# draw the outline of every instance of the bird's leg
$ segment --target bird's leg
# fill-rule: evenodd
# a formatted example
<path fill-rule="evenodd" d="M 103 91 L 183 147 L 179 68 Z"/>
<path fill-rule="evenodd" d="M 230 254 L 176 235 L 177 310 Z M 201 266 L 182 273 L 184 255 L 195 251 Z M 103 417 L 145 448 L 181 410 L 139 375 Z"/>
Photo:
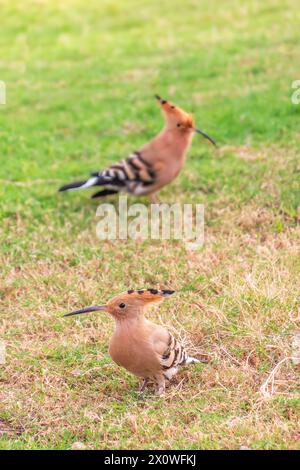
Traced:
<path fill-rule="evenodd" d="M 143 381 L 142 385 L 140 386 L 139 391 L 141 393 L 143 393 L 149 381 L 148 377 L 147 379 L 146 377 Z"/>
<path fill-rule="evenodd" d="M 149 379 L 147 378 L 145 378 L 142 383 L 139 389 L 138 395 L 138 399 L 143 400 L 144 400 L 144 392 L 147 385 L 149 381 Z"/>
<path fill-rule="evenodd" d="M 159 204 L 160 201 L 159 200 L 156 194 L 157 193 L 153 193 L 149 195 L 150 200 L 151 204 Z"/>
<path fill-rule="evenodd" d="M 157 385 L 156 394 L 156 395 L 160 396 L 164 395 L 165 391 L 165 379 L 163 375 L 162 375 L 155 377 Z"/>

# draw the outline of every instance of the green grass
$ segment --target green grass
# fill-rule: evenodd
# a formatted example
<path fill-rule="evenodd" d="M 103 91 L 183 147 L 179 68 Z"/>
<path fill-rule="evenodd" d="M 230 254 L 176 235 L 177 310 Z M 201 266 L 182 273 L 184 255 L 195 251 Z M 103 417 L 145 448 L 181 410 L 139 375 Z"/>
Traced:
<path fill-rule="evenodd" d="M 1 335 L 7 346 L 7 362 L 0 370 L 0 447 L 4 449 L 70 449 L 77 441 L 87 448 L 206 449 L 232 448 L 275 449 L 299 448 L 299 398 L 296 367 L 287 361 L 276 374 L 273 394 L 266 400 L 259 389 L 277 363 L 291 353 L 291 337 L 299 325 L 299 187 L 299 128 L 300 106 L 291 104 L 292 82 L 299 78 L 299 9 L 293 0 L 240 1 L 168 0 L 87 1 L 26 1 L 5 0 L 1 2 L 0 77 L 7 85 L 7 105 L 0 107 L 0 178 L 1 218 L 0 273 Z M 218 151 L 195 138 L 182 174 L 159 195 L 163 202 L 205 203 L 205 245 L 197 252 L 187 252 L 182 242 L 100 242 L 96 236 L 96 202 L 89 199 L 90 193 L 56 194 L 57 187 L 122 158 L 157 133 L 163 122 L 153 96 L 156 92 L 194 113 L 196 123 L 219 143 Z M 150 318 L 176 328 L 196 352 L 207 356 L 210 363 L 181 371 L 171 384 L 163 400 L 149 394 L 144 402 L 136 399 L 137 380 L 113 364 L 106 351 L 113 326 L 111 319 L 100 315 L 71 320 L 61 318 L 62 313 L 78 306 L 104 301 L 124 289 L 142 286 L 171 286 L 178 290 L 177 298 L 150 312 Z"/>

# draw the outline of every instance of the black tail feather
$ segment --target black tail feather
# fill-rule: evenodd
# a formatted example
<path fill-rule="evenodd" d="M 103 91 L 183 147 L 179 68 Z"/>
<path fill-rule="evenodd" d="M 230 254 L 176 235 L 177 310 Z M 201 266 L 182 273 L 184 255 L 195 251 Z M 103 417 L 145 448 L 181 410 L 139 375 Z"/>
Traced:
<path fill-rule="evenodd" d="M 103 190 L 98 192 L 92 195 L 91 198 L 103 197 L 109 195 L 118 193 L 118 191 L 114 190 L 105 189 Z"/>
<path fill-rule="evenodd" d="M 80 187 L 86 183 L 86 180 L 81 181 L 75 182 L 69 184 L 63 185 L 65 186 L 60 187 L 58 191 L 61 192 L 66 191 L 71 189 L 75 189 Z"/>

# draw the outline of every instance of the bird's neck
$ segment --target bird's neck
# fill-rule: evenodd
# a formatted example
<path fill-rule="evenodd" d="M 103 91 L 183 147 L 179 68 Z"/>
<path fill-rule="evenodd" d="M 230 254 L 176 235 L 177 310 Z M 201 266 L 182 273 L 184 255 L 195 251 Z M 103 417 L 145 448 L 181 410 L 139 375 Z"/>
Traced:
<path fill-rule="evenodd" d="M 173 154 L 179 157 L 185 155 L 187 151 L 191 144 L 193 135 L 191 132 L 183 132 L 166 125 L 158 135 L 157 138 L 162 144 L 163 142 L 164 147 L 169 147 Z"/>

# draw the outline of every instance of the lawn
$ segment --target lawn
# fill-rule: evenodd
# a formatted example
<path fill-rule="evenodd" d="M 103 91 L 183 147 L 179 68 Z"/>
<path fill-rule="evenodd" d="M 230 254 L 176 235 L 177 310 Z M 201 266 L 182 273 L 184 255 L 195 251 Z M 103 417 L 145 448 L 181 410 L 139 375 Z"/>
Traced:
<path fill-rule="evenodd" d="M 6 363 L 0 366 L 0 448 L 5 449 L 115 449 L 240 449 L 300 449 L 299 369 L 289 358 L 279 366 L 265 393 L 260 389 L 278 363 L 294 354 L 291 346 L 300 321 L 299 281 L 300 105 L 292 104 L 292 81 L 299 79 L 299 29 L 300 11 L 294 0 L 237 1 L 171 0 L 84 1 L 80 0 L 1 0 L 0 79 L 6 83 L 7 103 L 0 106 L 1 201 L 0 262 L 1 337 L 6 346 Z M 200 250 L 188 251 L 182 241 L 100 241 L 96 236 L 96 201 L 90 200 L 90 191 L 59 194 L 56 188 L 122 158 L 155 134 L 162 126 L 162 117 L 153 96 L 156 92 L 194 114 L 197 125 L 217 140 L 218 150 L 196 137 L 181 175 L 160 193 L 161 202 L 203 203 L 205 207 L 205 243 Z M 113 320 L 102 314 L 65 319 L 61 315 L 70 310 L 99 303 L 124 290 L 141 287 L 169 287 L 177 290 L 177 295 L 149 313 L 149 317 L 177 331 L 195 355 L 206 358 L 208 363 L 182 369 L 161 399 L 148 392 L 145 400 L 137 399 L 138 380 L 113 364 L 108 355 L 108 342 L 113 329 Z M 117 204 L 117 197 L 110 196 L 107 201 Z"/>

